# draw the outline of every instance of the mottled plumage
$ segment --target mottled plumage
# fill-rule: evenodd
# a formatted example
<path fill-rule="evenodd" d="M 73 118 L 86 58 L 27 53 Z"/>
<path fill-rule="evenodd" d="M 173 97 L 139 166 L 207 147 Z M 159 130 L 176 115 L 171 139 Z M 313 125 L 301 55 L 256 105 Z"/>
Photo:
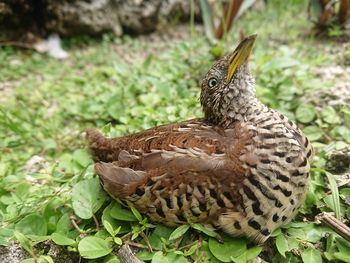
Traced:
<path fill-rule="evenodd" d="M 105 189 L 112 197 L 130 201 L 142 212 L 148 215 L 154 221 L 174 226 L 188 222 L 199 222 L 215 229 L 220 229 L 232 235 L 244 235 L 259 243 L 263 242 L 268 238 L 272 231 L 292 218 L 297 208 L 302 204 L 306 191 L 309 174 L 312 151 L 310 143 L 293 122 L 289 121 L 286 117 L 262 104 L 255 96 L 255 82 L 247 67 L 248 58 L 256 36 L 251 36 L 242 41 L 233 53 L 217 61 L 202 80 L 201 103 L 206 117 L 173 124 L 161 126 L 120 138 L 107 139 L 95 130 L 87 130 L 89 148 L 96 162 L 95 169 L 101 179 Z"/>

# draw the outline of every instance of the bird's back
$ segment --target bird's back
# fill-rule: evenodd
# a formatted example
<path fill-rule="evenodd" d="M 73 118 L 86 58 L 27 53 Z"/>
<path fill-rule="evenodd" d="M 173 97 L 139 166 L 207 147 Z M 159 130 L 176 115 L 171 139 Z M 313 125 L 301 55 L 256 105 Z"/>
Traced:
<path fill-rule="evenodd" d="M 107 139 L 93 130 L 88 130 L 89 147 L 97 163 L 96 170 L 101 179 L 107 192 L 116 198 L 131 201 L 140 211 L 149 215 L 153 221 L 162 222 L 172 226 L 190 222 L 200 222 L 216 229 L 221 229 L 233 235 L 246 235 L 259 242 L 264 241 L 274 229 L 289 219 L 302 202 L 308 176 L 310 151 L 307 140 L 293 123 L 283 116 L 265 107 L 252 119 L 235 123 L 225 128 L 211 125 L 199 119 L 176 124 L 162 126 L 117 139 Z"/>

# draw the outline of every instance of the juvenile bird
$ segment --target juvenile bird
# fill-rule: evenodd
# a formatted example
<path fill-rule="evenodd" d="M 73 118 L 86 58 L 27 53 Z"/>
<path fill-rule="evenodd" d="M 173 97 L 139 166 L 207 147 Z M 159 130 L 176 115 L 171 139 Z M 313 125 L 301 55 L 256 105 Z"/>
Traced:
<path fill-rule="evenodd" d="M 257 243 L 263 243 L 276 228 L 290 221 L 302 203 L 306 194 L 312 154 L 312 146 L 297 126 L 286 117 L 262 104 L 255 96 L 255 81 L 248 69 L 248 60 L 257 35 L 253 35 L 244 39 L 233 52 L 214 63 L 202 80 L 200 100 L 205 116 L 201 119 L 195 119 L 173 124 L 164 125 L 119 138 L 107 139 L 94 129 L 87 130 L 88 146 L 95 161 L 95 170 L 102 182 L 104 189 L 114 198 L 130 201 L 139 211 L 146 214 L 155 222 L 160 222 L 170 226 L 177 226 L 188 222 L 201 223 L 216 230 L 221 230 L 235 236 L 245 236 Z"/>

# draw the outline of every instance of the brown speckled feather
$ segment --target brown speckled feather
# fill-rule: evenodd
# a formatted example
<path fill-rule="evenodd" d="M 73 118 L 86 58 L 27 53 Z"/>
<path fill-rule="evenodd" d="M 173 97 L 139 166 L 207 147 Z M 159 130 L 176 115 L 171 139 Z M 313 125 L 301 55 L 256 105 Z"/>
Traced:
<path fill-rule="evenodd" d="M 96 163 L 95 170 L 100 177 L 105 190 L 113 197 L 132 202 L 140 211 L 149 215 L 152 220 L 173 226 L 189 222 L 199 222 L 215 229 L 220 229 L 232 235 L 244 235 L 257 242 L 264 242 L 274 229 L 289 221 L 303 201 L 308 181 L 312 148 L 309 142 L 295 124 L 282 115 L 262 104 L 255 98 L 254 80 L 247 68 L 247 57 L 255 38 L 251 37 L 243 41 L 231 55 L 223 58 L 214 64 L 202 81 L 201 101 L 205 115 L 204 119 L 196 119 L 174 124 L 160 126 L 121 138 L 107 139 L 93 129 L 87 129 L 88 146 Z"/>

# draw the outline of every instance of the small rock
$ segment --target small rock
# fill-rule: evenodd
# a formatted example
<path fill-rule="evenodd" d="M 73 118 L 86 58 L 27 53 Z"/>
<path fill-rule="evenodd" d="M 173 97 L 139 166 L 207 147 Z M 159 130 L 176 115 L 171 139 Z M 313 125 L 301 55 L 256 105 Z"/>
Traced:
<path fill-rule="evenodd" d="M 50 56 L 57 59 L 65 59 L 69 57 L 69 55 L 61 46 L 61 41 L 59 35 L 55 33 L 51 34 L 50 34 L 48 38 L 34 45 L 34 47 L 38 52 L 42 53 L 46 53 Z"/>
<path fill-rule="evenodd" d="M 30 256 L 19 244 L 15 243 L 5 247 L 4 246 L 0 246 L 0 262 L 5 263 L 18 263 L 25 259 L 30 257 Z"/>
<path fill-rule="evenodd" d="M 48 167 L 48 164 L 43 157 L 36 155 L 34 155 L 27 161 L 23 169 L 24 169 L 25 172 L 30 173 L 34 173 L 39 172 L 39 171 Z"/>
<path fill-rule="evenodd" d="M 350 185 L 350 145 L 340 150 L 336 150 L 332 152 L 328 155 L 326 157 L 326 170 L 334 174 L 335 175 L 338 186 L 349 185 Z"/>

